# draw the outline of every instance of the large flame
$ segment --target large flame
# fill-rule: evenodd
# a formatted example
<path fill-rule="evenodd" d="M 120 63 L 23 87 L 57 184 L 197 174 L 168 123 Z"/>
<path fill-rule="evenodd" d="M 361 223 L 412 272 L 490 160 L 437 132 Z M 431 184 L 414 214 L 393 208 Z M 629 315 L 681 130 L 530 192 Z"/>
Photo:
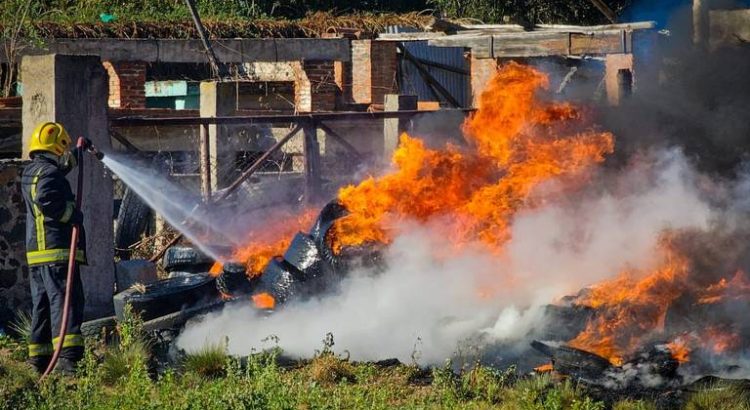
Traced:
<path fill-rule="evenodd" d="M 351 214 L 336 223 L 329 238 L 334 250 L 374 242 L 388 243 L 405 220 L 424 222 L 444 217 L 443 228 L 448 239 L 458 245 L 471 241 L 479 241 L 497 251 L 509 238 L 509 226 L 512 217 L 519 209 L 535 207 L 534 189 L 556 177 L 581 176 L 588 166 L 603 161 L 605 156 L 613 151 L 613 135 L 595 131 L 584 125 L 581 113 L 569 104 L 547 103 L 538 98 L 539 91 L 548 87 L 547 77 L 533 68 L 511 63 L 498 70 L 481 97 L 478 111 L 464 123 L 464 133 L 469 146 L 449 145 L 442 149 L 428 149 L 423 141 L 404 134 L 393 156 L 393 172 L 379 178 L 372 177 L 355 186 L 344 187 L 338 197 Z"/>
<path fill-rule="evenodd" d="M 624 356 L 632 353 L 653 336 L 653 332 L 663 331 L 666 313 L 671 303 L 686 291 L 686 280 L 688 273 L 688 264 L 686 258 L 671 249 L 668 237 L 661 243 L 665 254 L 664 259 L 660 266 L 647 274 L 625 271 L 618 278 L 593 286 L 587 294 L 582 296 L 576 303 L 597 309 L 597 316 L 588 322 L 586 329 L 568 344 L 574 347 L 592 352 L 609 359 L 613 364 L 620 365 Z"/>

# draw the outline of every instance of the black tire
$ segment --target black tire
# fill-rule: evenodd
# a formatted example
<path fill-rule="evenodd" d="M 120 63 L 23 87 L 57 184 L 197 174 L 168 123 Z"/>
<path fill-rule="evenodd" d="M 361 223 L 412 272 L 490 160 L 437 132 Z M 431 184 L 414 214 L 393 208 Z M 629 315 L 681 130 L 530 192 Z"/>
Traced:
<path fill-rule="evenodd" d="M 83 336 L 87 338 L 98 338 L 109 335 L 115 330 L 117 323 L 116 316 L 112 316 L 83 322 L 80 329 Z"/>
<path fill-rule="evenodd" d="M 123 196 L 118 214 L 117 221 L 114 233 L 114 238 L 116 255 L 122 260 L 126 260 L 130 259 L 130 254 L 129 247 L 141 240 L 148 227 L 151 218 L 152 210 L 130 188 L 127 188 Z"/>
<path fill-rule="evenodd" d="M 148 332 L 167 329 L 179 329 L 190 319 L 198 315 L 204 314 L 221 308 L 226 302 L 219 300 L 207 304 L 182 310 L 144 322 L 143 329 Z"/>
<path fill-rule="evenodd" d="M 115 295 L 113 299 L 117 320 L 124 320 L 124 309 L 126 304 L 130 304 L 134 312 L 140 315 L 141 319 L 146 321 L 212 301 L 218 299 L 218 293 L 216 289 L 215 278 L 207 275 L 192 275 L 194 276 L 181 277 L 162 280 L 145 286 L 145 291 L 133 288 L 126 290 Z"/>
<path fill-rule="evenodd" d="M 217 290 L 223 295 L 234 296 L 249 293 L 251 290 L 250 282 L 248 278 L 245 266 L 237 263 L 228 263 L 224 265 L 223 271 L 216 279 Z"/>
<path fill-rule="evenodd" d="M 191 272 L 199 271 L 204 272 L 208 270 L 214 262 L 212 258 L 206 255 L 200 251 L 194 248 L 186 246 L 173 246 L 167 250 L 162 259 L 162 266 L 166 272 L 170 272 L 178 270 L 182 271 Z"/>

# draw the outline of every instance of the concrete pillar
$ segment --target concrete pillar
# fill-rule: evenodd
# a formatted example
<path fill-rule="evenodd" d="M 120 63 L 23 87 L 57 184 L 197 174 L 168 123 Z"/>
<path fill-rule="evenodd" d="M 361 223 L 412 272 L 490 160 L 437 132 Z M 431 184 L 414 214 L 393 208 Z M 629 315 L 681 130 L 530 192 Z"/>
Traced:
<path fill-rule="evenodd" d="M 634 77 L 635 75 L 633 54 L 610 54 L 606 56 L 605 67 L 605 83 L 608 103 L 614 106 L 619 105 L 622 99 L 625 98 L 632 93 L 634 86 Z"/>
<path fill-rule="evenodd" d="M 62 123 L 74 141 L 79 136 L 86 136 L 105 153 L 111 148 L 108 127 L 107 111 L 108 83 L 107 75 L 99 58 L 95 56 L 52 55 L 24 56 L 21 65 L 21 74 L 24 81 L 23 112 L 24 157 L 28 157 L 28 139 L 33 129 L 39 122 L 52 121 Z M 107 315 L 113 311 L 112 300 L 115 279 L 114 270 L 113 225 L 113 190 L 112 177 L 100 162 L 90 155 L 84 155 L 84 179 L 82 209 L 85 216 L 84 226 L 86 230 L 88 265 L 81 268 L 86 300 L 85 317 L 92 318 Z M 68 179 L 76 190 L 77 170 L 70 173 Z"/>
<path fill-rule="evenodd" d="M 693 4 L 692 8 L 693 12 L 693 41 L 696 46 L 704 47 L 708 44 L 709 30 L 709 0 L 693 0 Z"/>
<path fill-rule="evenodd" d="M 208 129 L 210 172 L 211 191 L 215 191 L 228 183 L 227 179 L 234 165 L 235 155 L 234 144 L 230 139 L 229 127 L 222 125 L 210 125 L 206 127 L 201 127 L 201 133 L 205 133 L 205 129 Z M 235 112 L 236 104 L 236 90 L 237 84 L 233 82 L 222 82 L 209 81 L 200 83 L 200 117 L 230 116 Z"/>
<path fill-rule="evenodd" d="M 477 58 L 472 54 L 470 58 L 470 81 L 473 106 L 474 108 L 478 108 L 479 98 L 492 77 L 496 72 L 498 68 L 498 63 L 496 59 L 492 58 Z"/>
<path fill-rule="evenodd" d="M 384 121 L 383 144 L 382 153 L 384 161 L 388 161 L 398 146 L 400 135 L 408 129 L 408 124 L 411 120 L 410 119 L 390 118 L 386 118 Z M 417 110 L 418 96 L 409 95 L 387 94 L 384 99 L 385 100 L 384 111 L 400 111 Z"/>

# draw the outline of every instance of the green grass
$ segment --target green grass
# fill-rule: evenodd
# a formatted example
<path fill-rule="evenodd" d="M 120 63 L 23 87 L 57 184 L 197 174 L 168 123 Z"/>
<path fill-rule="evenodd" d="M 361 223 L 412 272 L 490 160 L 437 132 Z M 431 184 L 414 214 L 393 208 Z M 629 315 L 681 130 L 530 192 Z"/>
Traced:
<path fill-rule="evenodd" d="M 215 378 L 225 376 L 227 361 L 229 357 L 226 351 L 226 343 L 219 343 L 215 344 L 207 344 L 195 352 L 188 352 L 183 361 L 184 372 L 193 373 L 205 378 Z"/>
<path fill-rule="evenodd" d="M 602 410 L 609 408 L 620 410 L 656 410 L 655 404 L 647 401 L 624 400 L 610 407 L 590 397 L 581 387 L 568 380 L 560 381 L 549 375 L 520 375 L 512 368 L 501 371 L 476 364 L 456 375 L 450 362 L 426 372 L 413 365 L 382 367 L 369 363 L 355 363 L 331 353 L 332 340 L 311 360 L 293 368 L 283 368 L 278 365 L 279 349 L 255 354 L 244 360 L 228 356 L 225 343 L 209 345 L 188 354 L 180 365 L 157 376 L 149 367 L 150 345 L 144 336 L 140 319 L 128 312 L 128 318 L 119 327 L 119 342 L 111 345 L 93 339 L 87 342 L 86 354 L 74 378 L 52 377 L 39 384 L 38 377 L 24 361 L 25 343 L 4 335 L 0 340 L 0 408 L 49 409 L 238 409 L 393 409 L 481 409 L 492 408 L 504 410 Z M 714 409 L 750 409 L 748 392 L 735 385 L 709 385 L 685 397 L 685 408 L 691 410 Z"/>

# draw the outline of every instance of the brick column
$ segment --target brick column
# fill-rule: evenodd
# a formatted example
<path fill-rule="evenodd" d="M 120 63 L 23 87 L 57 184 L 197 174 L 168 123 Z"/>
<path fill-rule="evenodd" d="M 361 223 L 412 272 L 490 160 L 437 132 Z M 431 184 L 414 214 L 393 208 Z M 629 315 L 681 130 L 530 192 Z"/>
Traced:
<path fill-rule="evenodd" d="M 300 65 L 295 65 L 295 69 L 297 78 L 295 82 L 295 105 L 297 110 L 301 112 L 332 111 L 336 110 L 336 100 L 339 90 L 336 79 L 333 61 L 319 60 L 305 60 Z"/>
<path fill-rule="evenodd" d="M 496 72 L 498 67 L 498 63 L 496 59 L 492 58 L 477 58 L 472 54 L 470 58 L 470 72 L 471 90 L 473 105 L 474 108 L 478 107 L 479 98 L 481 94 L 485 89 L 489 81 Z"/>
<path fill-rule="evenodd" d="M 145 108 L 145 101 L 146 62 L 131 61 L 115 62 L 105 61 L 103 64 L 109 76 L 109 94 L 108 103 L 109 107 L 118 108 Z"/>
<path fill-rule="evenodd" d="M 385 94 L 398 93 L 396 80 L 397 66 L 397 49 L 396 42 L 367 40 L 352 40 L 351 45 L 352 99 L 354 103 L 367 104 L 384 104 Z"/>
<path fill-rule="evenodd" d="M 610 54 L 606 56 L 605 67 L 605 81 L 608 104 L 615 106 L 619 105 L 622 99 L 625 98 L 632 93 L 634 84 L 634 63 L 633 54 Z"/>

